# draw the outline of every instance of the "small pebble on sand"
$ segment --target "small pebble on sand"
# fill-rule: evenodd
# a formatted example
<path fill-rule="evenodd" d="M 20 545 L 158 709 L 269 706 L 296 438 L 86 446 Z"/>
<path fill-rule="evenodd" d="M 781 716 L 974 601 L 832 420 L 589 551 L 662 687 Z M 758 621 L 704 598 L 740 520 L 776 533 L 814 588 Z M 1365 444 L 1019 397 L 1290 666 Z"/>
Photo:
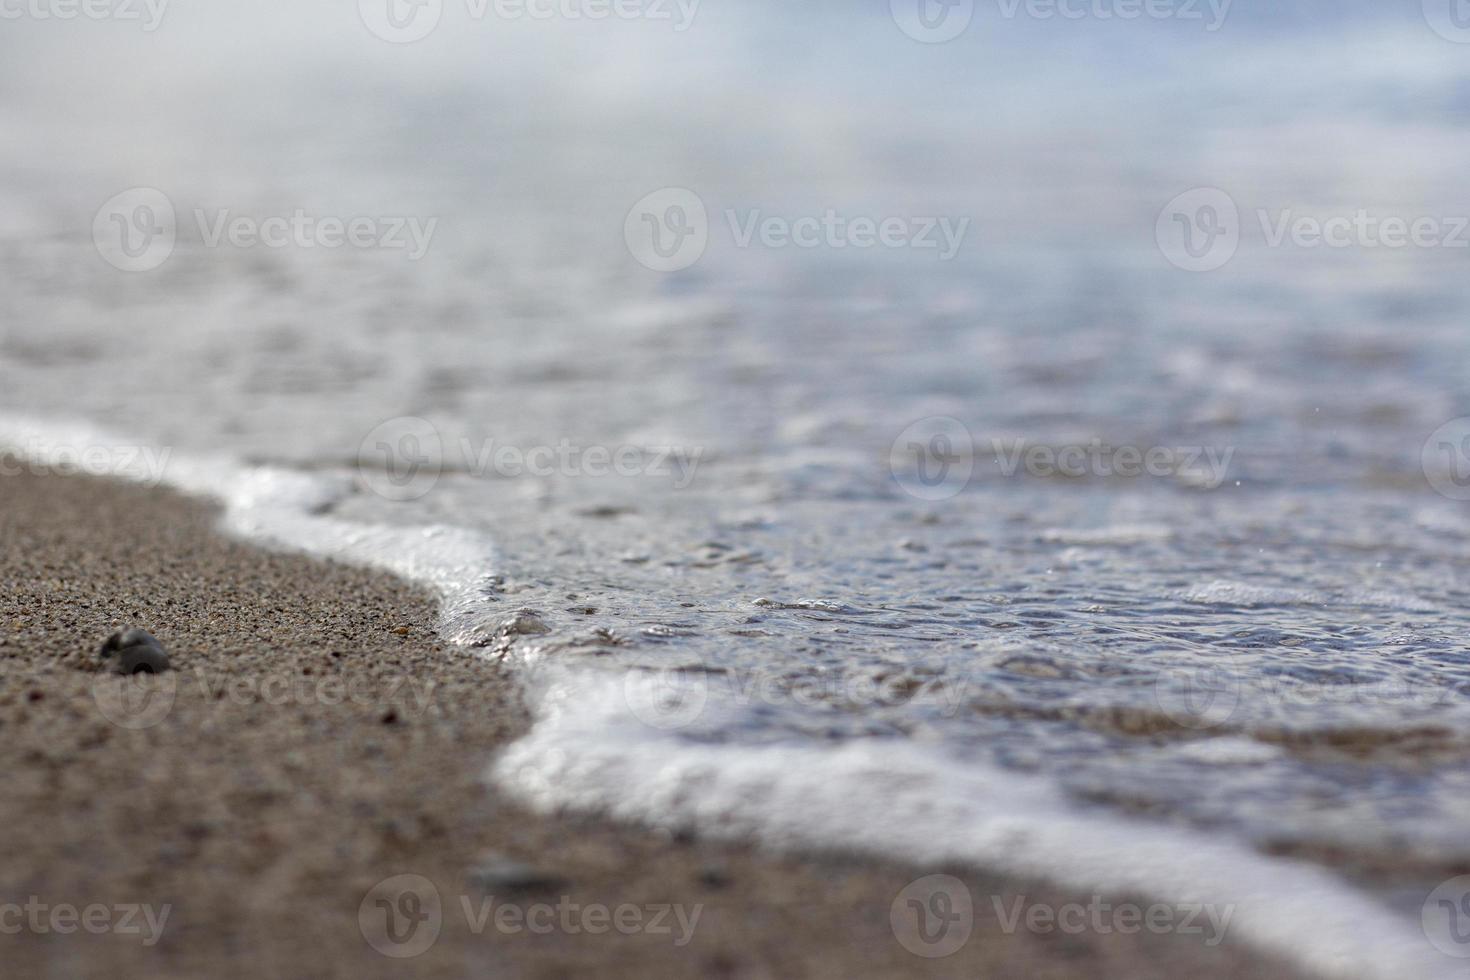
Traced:
<path fill-rule="evenodd" d="M 560 875 L 530 866 L 498 854 L 487 854 L 470 872 L 469 877 L 471 882 L 488 893 L 496 894 L 550 891 L 566 885 L 566 880 Z"/>
<path fill-rule="evenodd" d="M 161 673 L 169 669 L 170 663 L 168 655 L 159 641 L 148 632 L 137 628 L 129 628 L 112 633 L 99 649 L 100 657 L 109 664 L 114 672 L 127 675 L 143 672 L 148 673 Z"/>

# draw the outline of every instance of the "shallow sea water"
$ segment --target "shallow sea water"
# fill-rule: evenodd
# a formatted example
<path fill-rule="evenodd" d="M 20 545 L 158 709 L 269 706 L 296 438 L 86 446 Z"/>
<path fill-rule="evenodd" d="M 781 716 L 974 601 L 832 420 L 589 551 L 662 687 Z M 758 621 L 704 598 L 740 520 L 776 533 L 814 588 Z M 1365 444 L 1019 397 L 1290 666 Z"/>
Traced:
<path fill-rule="evenodd" d="M 1467 50 L 1438 38 L 1419 20 L 1347 5 L 1300 20 L 1242 4 L 1217 37 L 1162 24 L 1076 28 L 988 20 L 970 48 L 891 43 L 886 17 L 856 18 L 851 35 L 829 31 L 822 6 L 779 31 L 762 16 L 715 11 L 681 39 L 616 24 L 616 44 L 586 26 L 512 24 L 510 39 L 438 38 L 406 52 L 352 38 L 316 51 L 247 99 L 245 77 L 210 75 L 191 61 L 221 27 L 187 13 L 77 130 L 46 122 L 58 98 L 87 92 L 86 78 L 48 90 L 24 66 L 53 46 L 81 45 L 52 31 L 8 61 L 3 148 L 0 412 L 76 423 L 176 452 L 175 484 L 225 497 L 242 533 L 396 568 L 446 591 L 446 632 L 476 655 L 513 661 L 544 708 L 543 722 L 491 775 L 534 801 L 803 845 L 857 846 L 920 859 L 957 856 L 1086 885 L 1238 900 L 1246 933 L 1342 975 L 1452 975 L 1417 929 L 1423 895 L 1470 865 L 1470 646 L 1466 642 L 1470 505 L 1431 488 L 1422 455 L 1432 432 L 1470 409 L 1465 251 L 1266 248 L 1253 211 L 1465 215 Z M 437 215 L 435 244 L 418 263 L 400 253 L 208 248 L 187 234 L 161 269 L 125 275 L 103 263 L 89 238 L 93 210 L 113 192 L 166 185 L 185 226 L 194 210 Z M 961 254 L 737 248 L 723 212 L 946 215 L 973 219 Z M 1247 217 L 1240 254 L 1213 274 L 1174 269 L 1154 244 L 1154 218 L 1172 196 L 1193 186 L 1227 186 Z M 697 187 L 710 212 L 710 251 L 690 270 L 658 275 L 633 262 L 621 234 L 631 203 L 658 186 Z M 1190 465 L 1163 475 L 1059 477 L 1008 471 L 1014 448 L 1094 445 L 1177 448 Z M 655 471 L 634 477 L 494 472 L 493 451 L 562 444 L 635 448 Z M 125 154 L 100 164 L 118 106 L 148 109 Z M 92 30 L 95 80 L 145 48 Z M 46 451 L 16 423 L 8 440 L 42 458 Z M 1324 31 L 1342 57 L 1333 61 L 1307 41 Z M 404 453 L 428 464 L 408 481 Z"/>

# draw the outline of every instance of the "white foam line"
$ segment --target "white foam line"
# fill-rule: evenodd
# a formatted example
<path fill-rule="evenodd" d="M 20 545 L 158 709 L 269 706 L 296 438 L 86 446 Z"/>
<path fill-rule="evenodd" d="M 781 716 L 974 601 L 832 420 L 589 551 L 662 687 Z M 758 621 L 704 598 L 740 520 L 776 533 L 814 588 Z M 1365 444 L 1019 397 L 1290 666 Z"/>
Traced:
<path fill-rule="evenodd" d="M 349 522 L 321 512 L 352 494 L 352 481 L 272 467 L 244 466 L 224 457 L 196 456 L 186 458 L 113 435 L 85 423 L 60 423 L 23 416 L 0 416 L 0 446 L 24 458 L 32 467 L 47 472 L 82 472 L 152 485 L 163 485 L 188 494 L 212 498 L 224 506 L 223 529 L 240 538 L 358 565 L 376 567 L 433 590 L 440 601 L 441 632 L 450 642 L 469 642 L 467 615 L 478 603 L 481 585 L 494 565 L 494 547 L 487 535 L 446 525 L 389 526 Z"/>
<path fill-rule="evenodd" d="M 924 863 L 954 861 L 1112 895 L 1136 891 L 1156 901 L 1233 905 L 1232 932 L 1326 977 L 1433 980 L 1461 976 L 1460 966 L 1437 953 L 1420 932 L 1317 866 L 1263 857 L 1237 844 L 1170 827 L 1080 812 L 1043 781 L 964 763 L 947 764 L 930 750 L 903 743 L 866 740 L 831 748 L 751 747 L 694 743 L 641 723 L 630 706 L 657 702 L 652 678 L 553 668 L 536 672 L 538 719 L 531 732 L 501 755 L 491 777 L 536 807 L 601 813 L 649 825 L 692 827 L 707 835 L 753 837 L 779 848 L 848 848 Z M 451 643 L 468 640 L 452 632 L 459 616 L 472 610 L 493 559 L 493 546 L 485 536 L 450 526 L 388 527 L 347 522 L 320 512 L 350 493 L 350 481 L 267 467 L 246 467 L 224 458 L 168 459 L 161 472 L 142 464 L 136 444 L 85 425 L 63 425 L 26 417 L 0 416 L 0 445 L 38 465 L 59 469 L 89 448 L 114 461 L 101 475 L 165 486 L 222 502 L 226 530 L 258 542 L 380 568 L 436 590 Z M 717 718 L 731 707 L 711 703 L 704 718 Z"/>
<path fill-rule="evenodd" d="M 749 837 L 780 849 L 854 849 L 928 865 L 954 861 L 1115 897 L 1128 892 L 1161 902 L 1235 907 L 1227 934 L 1325 977 L 1395 980 L 1463 977 L 1463 966 L 1435 951 L 1420 930 L 1325 870 L 1306 863 L 1265 857 L 1239 844 L 1179 828 L 1080 811 L 1056 789 L 1041 780 L 965 762 L 946 762 L 929 747 L 868 739 L 830 748 L 736 746 L 683 739 L 640 723 L 661 691 L 636 691 L 637 685 L 667 683 L 633 674 L 616 678 L 555 668 L 537 673 L 539 717 L 530 734 L 510 747 L 494 764 L 490 778 L 542 810 L 570 809 L 648 825 L 695 829 L 706 836 Z M 984 896 L 974 896 L 977 916 L 992 913 Z M 717 715 L 731 708 L 711 703 L 704 709 Z"/>

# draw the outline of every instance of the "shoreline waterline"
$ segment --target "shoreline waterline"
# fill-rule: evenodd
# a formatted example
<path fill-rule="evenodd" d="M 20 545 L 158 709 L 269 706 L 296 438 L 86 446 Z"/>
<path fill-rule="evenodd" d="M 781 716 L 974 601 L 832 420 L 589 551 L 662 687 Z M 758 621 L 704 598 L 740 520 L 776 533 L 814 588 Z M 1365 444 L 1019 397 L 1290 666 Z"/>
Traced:
<path fill-rule="evenodd" d="M 837 751 L 722 749 L 665 738 L 656 745 L 665 762 L 656 769 L 638 765 L 650 755 L 650 731 L 628 711 L 628 683 L 580 670 L 563 675 L 553 671 L 534 679 L 542 688 L 533 727 L 498 758 L 493 769 L 496 781 L 542 812 L 577 810 L 700 835 L 747 837 L 795 850 L 834 848 L 927 865 L 955 861 L 1107 892 L 1140 893 L 1176 902 L 1220 901 L 1240 907 L 1234 925 L 1244 939 L 1332 976 L 1434 975 L 1443 961 L 1421 936 L 1317 868 L 1292 866 L 1181 832 L 1164 832 L 1147 824 L 1075 814 L 1039 781 L 985 770 L 943 771 L 933 759 L 903 747 L 853 746 Z M 484 537 L 440 529 L 360 527 L 330 516 L 331 482 L 315 477 L 179 460 L 163 484 L 223 502 L 222 529 L 245 540 L 388 571 L 441 596 L 440 627 L 461 625 L 494 547 Z M 117 444 L 96 431 L 12 421 L 0 428 L 0 445 Z M 889 813 L 850 819 L 853 793 L 871 796 L 876 788 L 891 803 Z M 1196 878 L 1230 880 L 1222 895 L 1212 895 Z M 1316 916 L 1308 945 L 1302 945 L 1303 918 Z M 997 796 L 1008 799 L 1005 815 L 987 809 Z M 966 789 L 953 792 L 956 774 Z"/>

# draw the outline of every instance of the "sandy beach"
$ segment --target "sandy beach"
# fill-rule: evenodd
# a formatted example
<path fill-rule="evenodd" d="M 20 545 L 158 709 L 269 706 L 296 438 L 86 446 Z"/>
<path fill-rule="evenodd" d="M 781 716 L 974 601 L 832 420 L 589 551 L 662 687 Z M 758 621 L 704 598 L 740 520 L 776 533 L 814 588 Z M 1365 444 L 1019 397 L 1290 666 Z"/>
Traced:
<path fill-rule="evenodd" d="M 1298 975 L 1254 955 L 1231 937 L 1211 947 L 1204 936 L 1003 928 L 996 911 L 1098 900 L 960 868 L 903 868 L 843 854 L 777 856 L 736 844 L 690 840 L 578 818 L 537 816 L 499 798 L 481 780 L 485 760 L 529 723 L 511 680 L 491 664 L 437 640 L 432 599 L 381 574 L 261 551 L 216 535 L 212 507 L 164 492 L 77 478 L 16 476 L 3 478 L 0 725 L 10 759 L 0 809 L 8 843 L 0 875 L 0 954 L 15 977 L 374 976 L 781 976 L 1282 977 Z M 939 871 L 960 877 L 973 897 L 974 934 L 944 958 L 915 956 L 896 937 L 889 908 L 914 879 Z M 126 682 L 101 672 L 95 648 L 111 631 L 129 623 L 149 628 L 169 648 L 174 671 Z M 439 926 L 438 936 L 384 941 L 385 907 Z M 402 875 L 430 901 L 426 906 L 386 880 Z"/>

